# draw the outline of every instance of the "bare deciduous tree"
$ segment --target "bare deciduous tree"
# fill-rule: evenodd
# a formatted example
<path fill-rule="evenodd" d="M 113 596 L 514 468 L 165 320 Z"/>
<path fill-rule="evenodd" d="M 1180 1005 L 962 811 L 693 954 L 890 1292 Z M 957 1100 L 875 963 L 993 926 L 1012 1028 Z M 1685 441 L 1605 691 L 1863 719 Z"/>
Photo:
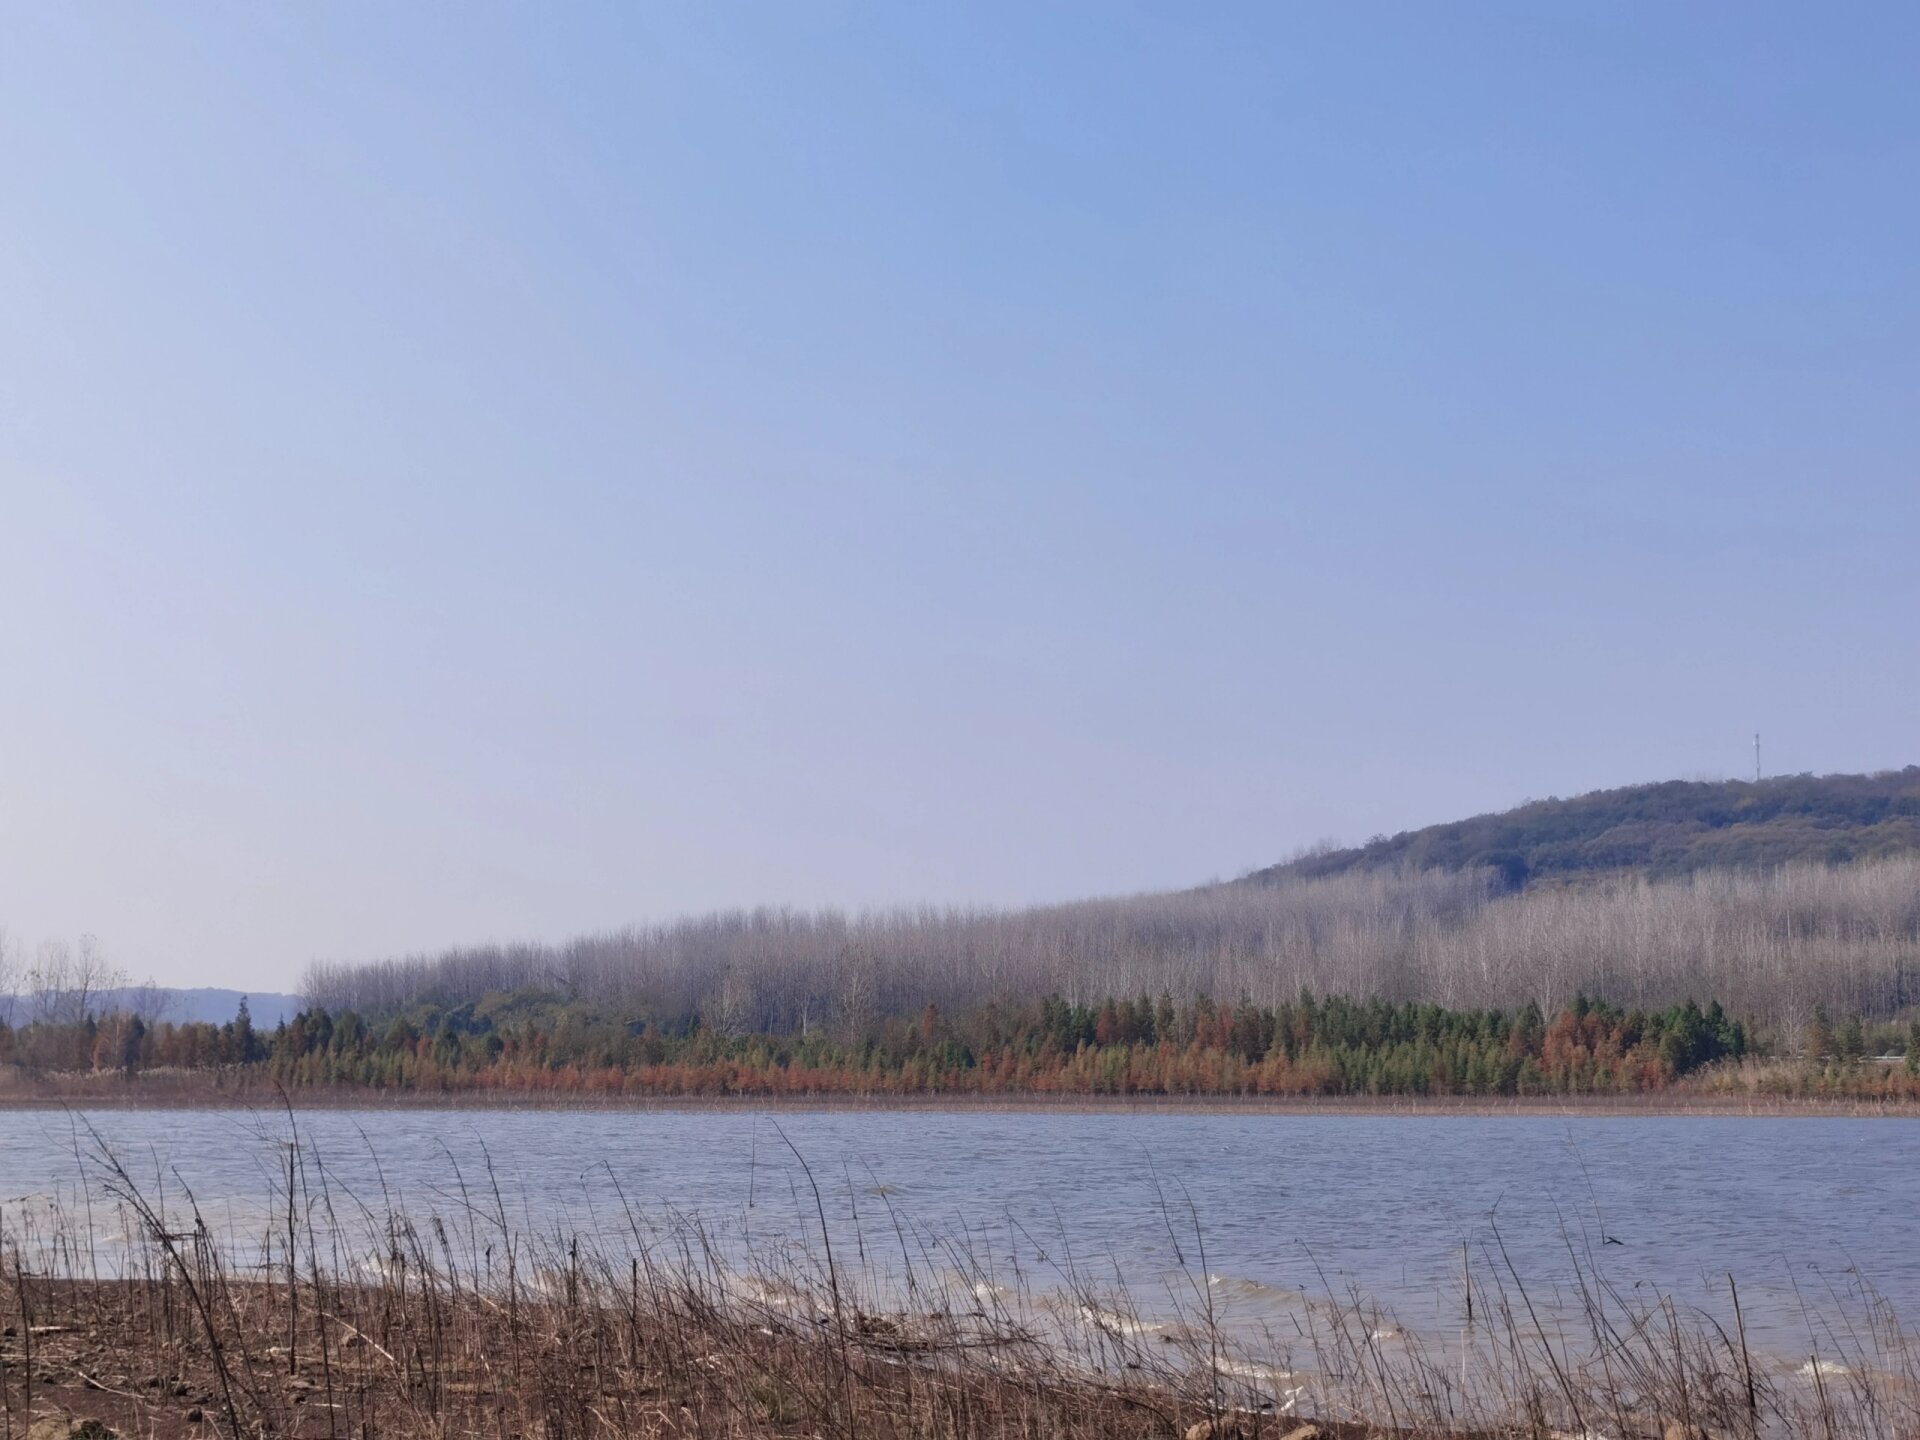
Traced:
<path fill-rule="evenodd" d="M 36 1021 L 57 1024 L 79 1023 L 95 1010 L 105 994 L 125 985 L 126 976 L 110 964 L 97 937 L 83 934 L 77 946 L 55 938 L 43 941 L 26 973 L 27 997 L 30 1015 Z"/>

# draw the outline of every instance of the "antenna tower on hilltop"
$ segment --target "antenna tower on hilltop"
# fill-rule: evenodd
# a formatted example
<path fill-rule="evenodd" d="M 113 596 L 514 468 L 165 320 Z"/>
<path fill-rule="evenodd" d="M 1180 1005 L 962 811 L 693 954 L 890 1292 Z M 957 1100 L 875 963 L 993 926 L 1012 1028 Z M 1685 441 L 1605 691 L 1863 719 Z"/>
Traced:
<path fill-rule="evenodd" d="M 1754 736 L 1754 782 L 1759 783 L 1762 777 L 1761 762 L 1760 735 L 1757 731 Z"/>

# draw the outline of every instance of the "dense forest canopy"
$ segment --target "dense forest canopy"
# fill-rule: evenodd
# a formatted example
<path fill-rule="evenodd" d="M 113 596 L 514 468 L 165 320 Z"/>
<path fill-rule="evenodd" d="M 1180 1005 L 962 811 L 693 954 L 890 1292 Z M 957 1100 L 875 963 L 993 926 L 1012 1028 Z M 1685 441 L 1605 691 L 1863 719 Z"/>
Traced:
<path fill-rule="evenodd" d="M 1247 876 L 1250 883 L 1319 878 L 1356 871 L 1490 867 L 1514 889 L 1532 880 L 1624 871 L 1662 878 L 1708 869 L 1754 869 L 1795 864 L 1840 864 L 1920 852 L 1920 765 L 1867 775 L 1789 776 L 1758 781 L 1660 782 L 1525 803 L 1511 810 L 1373 839 L 1361 847 L 1318 850 Z"/>

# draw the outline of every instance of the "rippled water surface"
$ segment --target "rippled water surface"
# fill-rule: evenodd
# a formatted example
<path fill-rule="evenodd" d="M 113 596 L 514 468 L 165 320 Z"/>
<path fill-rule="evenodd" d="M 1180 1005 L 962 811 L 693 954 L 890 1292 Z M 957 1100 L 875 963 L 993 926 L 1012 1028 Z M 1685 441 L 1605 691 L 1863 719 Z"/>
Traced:
<path fill-rule="evenodd" d="M 1833 1310 L 1859 1312 L 1863 1282 L 1906 1318 L 1920 1316 L 1920 1124 L 1901 1120 L 1637 1117 L 1613 1118 L 986 1113 L 504 1112 L 322 1111 L 298 1117 L 305 1152 L 342 1196 L 459 1224 L 469 1201 L 494 1209 L 493 1180 L 512 1223 L 544 1234 L 619 1231 L 628 1205 L 645 1217 L 695 1215 L 723 1234 L 808 1239 L 821 1221 L 795 1152 L 810 1165 L 838 1252 L 881 1268 L 933 1235 L 1043 1289 L 1073 1275 L 1128 1285 L 1145 1310 L 1206 1274 L 1224 1302 L 1277 1313 L 1301 1297 L 1365 1295 L 1417 1330 L 1457 1325 L 1464 1304 L 1463 1258 L 1485 1287 L 1516 1276 L 1547 1305 L 1566 1305 L 1576 1258 L 1615 1284 L 1724 1314 L 1728 1274 L 1736 1275 L 1752 1341 L 1777 1356 L 1810 1354 Z M 179 1204 L 186 1187 L 216 1226 L 237 1239 L 258 1233 L 272 1209 L 289 1131 L 286 1117 L 235 1112 L 114 1110 L 72 1120 L 61 1112 L 0 1112 L 0 1218 L 15 1223 L 54 1196 L 69 1210 L 100 1177 L 91 1125 L 142 1183 Z"/>

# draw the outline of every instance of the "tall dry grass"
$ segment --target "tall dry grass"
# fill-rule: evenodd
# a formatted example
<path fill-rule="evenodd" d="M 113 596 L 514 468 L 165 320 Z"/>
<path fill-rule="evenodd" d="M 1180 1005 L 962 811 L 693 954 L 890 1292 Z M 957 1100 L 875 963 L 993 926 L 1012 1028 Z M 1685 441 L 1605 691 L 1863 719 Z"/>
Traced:
<path fill-rule="evenodd" d="M 1418 1334 L 1337 1282 L 1251 1329 L 1230 1316 L 1233 1282 L 1207 1271 L 1205 1226 L 1176 1192 L 1161 1213 L 1179 1267 L 1159 1296 L 1128 1287 L 1125 1266 L 1055 1254 L 1042 1269 L 1011 1267 L 986 1234 L 936 1235 L 881 1206 L 876 1243 L 836 1248 L 824 1198 L 799 1152 L 793 1198 L 818 1217 L 812 1237 L 725 1245 L 698 1219 L 630 1204 L 585 1232 L 518 1226 L 493 1173 L 466 1175 L 448 1157 L 444 1208 L 417 1216 L 388 1196 L 352 1195 L 288 1120 L 280 1177 L 246 1233 L 216 1225 L 174 1175 L 146 1174 L 92 1136 L 84 1143 L 87 1184 L 63 1203 L 0 1209 L 0 1437 L 26 1436 L 34 1416 L 86 1406 L 137 1433 L 320 1437 L 619 1436 L 1060 1437 L 1289 1434 L 1304 1420 L 1351 1435 L 1887 1437 L 1920 1435 L 1920 1374 L 1896 1319 L 1870 1296 L 1838 1314 L 1809 1306 L 1806 1358 L 1755 1355 L 1731 1277 L 1726 1321 L 1608 1280 L 1592 1252 L 1571 1235 L 1559 1277 L 1521 1276 L 1498 1238 L 1463 1256 L 1453 1322 Z"/>

